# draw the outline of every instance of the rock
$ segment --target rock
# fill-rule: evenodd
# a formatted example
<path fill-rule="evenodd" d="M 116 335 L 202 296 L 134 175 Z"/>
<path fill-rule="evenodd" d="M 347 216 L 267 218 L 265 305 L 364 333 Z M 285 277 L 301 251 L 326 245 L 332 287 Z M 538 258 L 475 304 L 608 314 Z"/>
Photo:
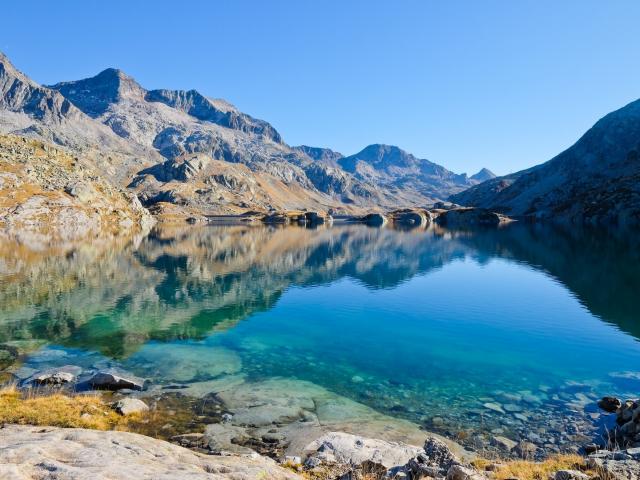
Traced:
<path fill-rule="evenodd" d="M 94 388 L 113 390 L 125 389 L 140 390 L 144 389 L 145 380 L 130 373 L 115 369 L 105 369 L 97 372 L 86 382 Z"/>
<path fill-rule="evenodd" d="M 588 456 L 587 459 L 587 466 L 592 469 L 597 469 L 605 474 L 610 478 L 617 480 L 635 480 L 640 478 L 640 449 L 634 448 L 615 452 L 602 450 Z"/>
<path fill-rule="evenodd" d="M 315 212 L 305 212 L 304 217 L 307 224 L 312 225 L 320 225 L 331 220 L 331 216 L 326 216 L 314 211 Z"/>
<path fill-rule="evenodd" d="M 248 457 L 203 455 L 161 440 L 127 432 L 7 425 L 1 430 L 0 441 L 0 477 L 15 480 L 30 480 L 36 478 L 86 480 L 106 479 L 115 480 L 145 479 L 164 480 L 186 479 L 193 480 L 253 480 L 257 479 L 282 480 L 301 480 L 300 476 L 277 465 L 273 460 L 259 456 Z"/>
<path fill-rule="evenodd" d="M 124 416 L 132 414 L 145 412 L 149 410 L 149 408 L 146 403 L 139 399 L 133 398 L 124 398 L 115 403 L 114 410 L 118 413 Z"/>
<path fill-rule="evenodd" d="M 517 443 L 517 445 L 512 450 L 519 456 L 524 459 L 528 459 L 533 457 L 537 451 L 537 447 L 534 443 L 523 441 Z"/>
<path fill-rule="evenodd" d="M 476 208 L 459 208 L 444 212 L 436 218 L 439 224 L 451 227 L 470 226 L 480 225 L 483 226 L 497 226 L 513 221 L 509 217 L 496 213 L 486 209 Z"/>
<path fill-rule="evenodd" d="M 361 221 L 368 225 L 373 226 L 381 226 L 385 225 L 388 221 L 387 217 L 380 213 L 371 213 L 362 217 Z"/>
<path fill-rule="evenodd" d="M 420 453 L 409 461 L 405 466 L 404 470 L 411 473 L 414 478 L 429 477 L 444 477 L 452 466 L 457 465 L 461 462 L 453 453 L 445 443 L 435 438 L 428 438 L 424 445 L 424 451 Z"/>
<path fill-rule="evenodd" d="M 524 409 L 523 408 L 515 404 L 504 404 L 503 407 L 504 410 L 511 413 L 517 413 L 522 411 Z"/>
<path fill-rule="evenodd" d="M 273 213 L 263 217 L 262 221 L 267 224 L 290 224 L 291 218 L 284 213 Z"/>
<path fill-rule="evenodd" d="M 415 228 L 428 225 L 432 220 L 431 214 L 427 211 L 415 210 L 400 210 L 402 211 L 393 212 L 392 216 L 395 223 L 402 226 Z"/>
<path fill-rule="evenodd" d="M 506 413 L 502 407 L 498 404 L 493 402 L 488 402 L 483 404 L 483 406 L 487 409 L 492 410 L 496 412 L 504 414 Z"/>
<path fill-rule="evenodd" d="M 622 403 L 618 398 L 610 396 L 606 396 L 598 401 L 598 407 L 605 411 L 610 413 L 614 413 L 620 407 Z"/>
<path fill-rule="evenodd" d="M 82 371 L 80 367 L 72 365 L 67 365 L 60 367 L 52 368 L 36 372 L 22 382 L 23 385 L 60 385 L 68 383 L 72 383 L 76 381 L 77 377 Z"/>
<path fill-rule="evenodd" d="M 514 441 L 506 437 L 502 436 L 493 436 L 491 439 L 491 443 L 496 446 L 504 450 L 509 451 L 513 450 L 518 444 Z"/>
<path fill-rule="evenodd" d="M 354 466 L 359 465 L 366 461 L 370 461 L 382 465 L 388 469 L 394 467 L 405 465 L 411 459 L 423 450 L 419 447 L 373 439 L 340 432 L 330 432 L 311 442 L 304 450 L 310 452 L 309 457 L 314 457 L 324 461 L 333 461 Z"/>
<path fill-rule="evenodd" d="M 447 470 L 446 480 L 486 480 L 487 477 L 471 468 L 465 467 L 461 465 L 453 465 Z"/>
<path fill-rule="evenodd" d="M 554 476 L 554 480 L 588 480 L 589 476 L 579 471 L 573 470 L 561 470 L 556 472 Z"/>

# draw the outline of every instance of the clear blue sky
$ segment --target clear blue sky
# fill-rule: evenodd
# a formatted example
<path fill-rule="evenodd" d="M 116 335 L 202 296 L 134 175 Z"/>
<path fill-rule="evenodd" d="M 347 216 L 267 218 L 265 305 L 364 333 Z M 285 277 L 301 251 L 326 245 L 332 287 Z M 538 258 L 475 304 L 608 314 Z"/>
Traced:
<path fill-rule="evenodd" d="M 0 47 L 20 69 L 41 83 L 84 78 L 112 66 L 126 71 L 147 88 L 195 88 L 209 96 L 226 98 L 244 111 L 274 124 L 288 143 L 330 147 L 349 155 L 372 143 L 391 143 L 459 172 L 474 172 L 484 165 L 501 174 L 543 162 L 570 145 L 602 115 L 640 97 L 640 1 L 545 0 L 391 1 L 154 1 L 21 1 L 4 2 L 0 16 Z"/>

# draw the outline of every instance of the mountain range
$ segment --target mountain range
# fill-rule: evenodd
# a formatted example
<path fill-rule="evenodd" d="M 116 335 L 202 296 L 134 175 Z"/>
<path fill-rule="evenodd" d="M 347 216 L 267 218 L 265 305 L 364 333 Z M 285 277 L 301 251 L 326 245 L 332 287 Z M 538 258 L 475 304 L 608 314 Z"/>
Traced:
<path fill-rule="evenodd" d="M 485 168 L 476 175 L 456 174 L 437 164 L 416 157 L 395 146 L 373 144 L 354 155 L 346 156 L 328 149 L 305 146 L 290 147 L 272 125 L 242 112 L 224 100 L 210 98 L 195 90 L 147 90 L 123 71 L 109 68 L 90 78 L 46 86 L 36 83 L 14 67 L 6 56 L 0 53 L 0 133 L 34 138 L 60 146 L 92 162 L 105 179 L 137 195 L 143 204 L 156 213 L 192 214 L 235 214 L 252 211 L 316 209 L 355 212 L 367 209 L 424 206 L 464 190 L 494 176 Z"/>
<path fill-rule="evenodd" d="M 348 213 L 425 206 L 447 199 L 464 206 L 481 207 L 516 217 L 540 220 L 565 220 L 577 223 L 640 224 L 640 99 L 602 118 L 571 147 L 545 163 L 499 178 L 485 168 L 473 175 L 457 174 L 429 160 L 416 157 L 396 146 L 373 144 L 348 157 L 330 149 L 304 145 L 290 147 L 272 125 L 242 112 L 228 102 L 206 96 L 195 90 L 147 90 L 121 70 L 110 68 L 91 78 L 43 86 L 16 69 L 0 52 L 0 133 L 30 138 L 60 147 L 76 158 L 86 171 L 98 174 L 78 174 L 68 163 L 57 165 L 65 155 L 48 154 L 46 172 L 34 180 L 31 159 L 52 151 L 41 144 L 20 149 L 20 168 L 5 183 L 30 185 L 39 192 L 51 185 L 63 187 L 63 193 L 90 189 L 98 196 L 108 183 L 120 197 L 140 202 L 159 218 L 296 210 L 315 210 Z M 21 213 L 21 223 L 33 223 L 31 209 L 21 209 L 9 194 L 0 204 L 0 224 L 8 214 Z M 3 169 L 10 169 L 15 140 L 0 137 Z M 55 214 L 69 201 L 63 194 L 55 203 Z M 81 196 L 75 196 L 74 203 L 82 204 Z M 41 200 L 38 216 L 44 217 Z"/>

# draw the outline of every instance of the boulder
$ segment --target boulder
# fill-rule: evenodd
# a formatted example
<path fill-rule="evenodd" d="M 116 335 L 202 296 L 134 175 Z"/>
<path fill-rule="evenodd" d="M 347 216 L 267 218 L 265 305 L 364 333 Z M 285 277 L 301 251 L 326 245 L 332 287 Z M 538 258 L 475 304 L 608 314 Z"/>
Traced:
<path fill-rule="evenodd" d="M 606 396 L 598 401 L 598 407 L 607 412 L 612 413 L 616 412 L 617 409 L 621 406 L 621 402 L 618 398 L 610 396 Z"/>
<path fill-rule="evenodd" d="M 98 389 L 117 390 L 124 389 L 141 390 L 144 388 L 145 380 L 127 372 L 115 369 L 103 369 L 105 370 L 100 370 L 88 379 L 87 383 L 93 387 Z"/>
<path fill-rule="evenodd" d="M 371 213 L 362 217 L 361 221 L 366 224 L 372 226 L 382 226 L 386 224 L 388 220 L 386 216 L 380 213 Z"/>
<path fill-rule="evenodd" d="M 304 218 L 307 224 L 312 225 L 320 225 L 330 221 L 331 217 L 323 215 L 318 212 L 313 211 L 311 212 L 305 212 Z"/>
<path fill-rule="evenodd" d="M 387 469 L 404 465 L 412 458 L 422 451 L 420 447 L 368 438 L 341 432 L 331 432 L 323 435 L 309 444 L 304 451 L 310 451 L 309 457 L 314 457 L 323 462 L 330 460 L 342 464 L 356 466 L 368 461 L 382 465 Z"/>
<path fill-rule="evenodd" d="M 492 436 L 491 441 L 492 445 L 496 446 L 502 449 L 510 452 L 512 450 L 518 445 L 518 443 L 506 437 L 502 436 Z"/>
<path fill-rule="evenodd" d="M 449 227 L 472 226 L 497 226 L 511 222 L 512 218 L 491 211 L 486 209 L 476 208 L 458 208 L 444 212 L 436 218 L 438 223 Z"/>
<path fill-rule="evenodd" d="M 431 215 L 429 212 L 417 210 L 404 210 L 402 211 L 394 212 L 393 217 L 395 223 L 401 226 L 410 227 L 420 227 L 425 226 L 431 223 L 432 219 Z"/>
<path fill-rule="evenodd" d="M 76 381 L 77 377 L 82 371 L 80 367 L 72 365 L 66 365 L 64 366 L 38 371 L 33 374 L 22 382 L 22 385 L 60 385 L 68 383 L 72 383 Z"/>
<path fill-rule="evenodd" d="M 590 477 L 586 474 L 576 470 L 561 470 L 556 472 L 554 476 L 554 480 L 589 480 Z"/>
<path fill-rule="evenodd" d="M 255 454 L 251 456 L 221 456 L 203 455 L 174 444 L 142 435 L 117 431 L 102 431 L 78 429 L 6 425 L 0 436 L 0 478 L 17 480 L 52 479 L 94 480 L 99 479 L 121 480 L 140 479 L 169 480 L 183 479 L 196 480 L 254 480 L 258 479 L 281 480 L 303 480 L 300 476 L 279 466 L 272 460 Z"/>
<path fill-rule="evenodd" d="M 146 403 L 139 399 L 135 398 L 125 398 L 116 402 L 113 407 L 116 412 L 124 416 L 131 415 L 131 414 L 147 412 L 149 408 Z"/>
<path fill-rule="evenodd" d="M 443 477 L 447 475 L 452 466 L 460 464 L 460 461 L 443 441 L 433 438 L 428 438 L 424 445 L 424 450 L 406 464 L 404 470 L 410 473 L 413 478 L 432 477 Z"/>
<path fill-rule="evenodd" d="M 460 465 L 453 465 L 447 470 L 446 480 L 487 480 L 487 477 L 482 474 L 471 468 Z"/>
<path fill-rule="evenodd" d="M 272 213 L 263 217 L 262 221 L 267 224 L 289 224 L 292 218 L 283 213 Z"/>

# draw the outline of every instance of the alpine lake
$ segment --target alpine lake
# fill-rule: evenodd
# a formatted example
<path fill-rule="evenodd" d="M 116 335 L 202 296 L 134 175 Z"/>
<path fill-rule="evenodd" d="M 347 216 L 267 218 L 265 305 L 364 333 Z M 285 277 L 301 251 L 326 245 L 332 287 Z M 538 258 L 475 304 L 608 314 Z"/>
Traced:
<path fill-rule="evenodd" d="M 495 436 L 530 443 L 542 454 L 574 450 L 611 428 L 614 418 L 597 409 L 597 400 L 606 395 L 637 399 L 640 389 L 640 237 L 632 232 L 517 224 L 502 228 L 453 230 L 436 227 L 408 230 L 350 225 L 314 228 L 231 225 L 223 226 L 156 227 L 148 235 L 110 242 L 96 241 L 56 247 L 6 239 L 0 241 L 0 364 L 4 382 L 21 382 L 35 371 L 72 364 L 86 372 L 115 367 L 147 380 L 144 392 L 121 392 L 165 404 L 166 413 L 183 419 L 180 429 L 168 417 L 161 422 L 172 435 L 205 428 L 206 424 L 224 425 L 247 432 L 270 432 L 283 442 L 303 442 L 290 425 L 349 430 L 367 435 L 414 442 L 421 431 L 436 432 L 476 451 L 504 447 L 495 443 Z"/>

